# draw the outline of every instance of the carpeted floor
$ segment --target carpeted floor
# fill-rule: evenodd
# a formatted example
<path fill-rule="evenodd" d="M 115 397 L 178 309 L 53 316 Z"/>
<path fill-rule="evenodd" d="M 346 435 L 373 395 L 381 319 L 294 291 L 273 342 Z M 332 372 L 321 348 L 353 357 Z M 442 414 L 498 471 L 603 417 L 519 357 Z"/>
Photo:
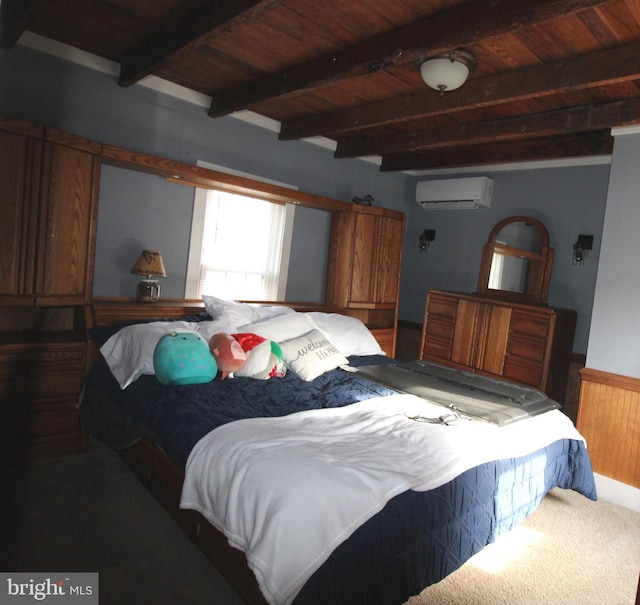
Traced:
<path fill-rule="evenodd" d="M 13 548 L 3 550 L 3 556 L 11 558 L 0 569 L 15 571 L 99 571 L 100 605 L 239 605 L 243 602 L 212 566 L 208 559 L 193 545 L 164 510 L 139 482 L 115 453 L 100 445 L 93 444 L 87 454 L 40 461 L 30 466 L 25 476 L 15 484 L 13 523 L 3 526 L 2 545 L 13 544 Z"/>
<path fill-rule="evenodd" d="M 409 600 L 409 605 L 634 605 L 640 569 L 640 514 L 605 501 L 592 502 L 573 491 L 554 489 L 546 497 L 537 511 L 521 525 L 484 549 L 453 574 Z"/>
<path fill-rule="evenodd" d="M 170 605 L 239 605 L 243 602 L 129 471 L 116 454 L 93 442 L 87 454 L 41 461 L 3 481 L 3 498 L 0 569 L 12 571 L 100 571 L 100 605 Z M 452 575 L 408 601 L 410 605 L 634 605 L 640 561 L 640 514 L 603 501 L 594 503 L 573 492 L 555 490 L 546 497 L 538 511 L 521 526 L 488 547 Z"/>

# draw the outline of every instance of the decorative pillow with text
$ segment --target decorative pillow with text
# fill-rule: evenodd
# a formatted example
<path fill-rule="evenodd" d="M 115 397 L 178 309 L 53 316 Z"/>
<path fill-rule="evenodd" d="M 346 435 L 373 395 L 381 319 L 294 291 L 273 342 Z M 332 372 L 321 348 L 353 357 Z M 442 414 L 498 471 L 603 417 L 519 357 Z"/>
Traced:
<path fill-rule="evenodd" d="M 319 330 L 314 329 L 300 336 L 280 343 L 283 354 L 283 358 L 287 366 L 304 381 L 311 381 L 328 371 L 349 363 L 347 359 Z"/>

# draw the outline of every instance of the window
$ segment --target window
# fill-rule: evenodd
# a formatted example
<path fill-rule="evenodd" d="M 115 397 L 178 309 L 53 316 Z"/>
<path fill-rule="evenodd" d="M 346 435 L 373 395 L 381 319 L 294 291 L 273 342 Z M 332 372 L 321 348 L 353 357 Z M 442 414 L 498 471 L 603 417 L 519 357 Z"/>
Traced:
<path fill-rule="evenodd" d="M 239 300 L 284 300 L 285 294 L 294 205 L 272 203 L 264 200 L 211 189 L 197 188 L 195 196 L 185 298 L 199 298 L 204 294 Z"/>

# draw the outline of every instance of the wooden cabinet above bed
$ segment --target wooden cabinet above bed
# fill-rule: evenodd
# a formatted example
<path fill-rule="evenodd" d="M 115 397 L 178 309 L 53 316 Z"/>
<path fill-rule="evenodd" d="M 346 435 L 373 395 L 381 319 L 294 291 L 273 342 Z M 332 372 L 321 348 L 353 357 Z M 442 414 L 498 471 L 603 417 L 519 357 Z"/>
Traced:
<path fill-rule="evenodd" d="M 480 296 L 430 290 L 427 298 L 422 341 L 421 358 L 430 361 L 513 381 L 538 388 L 560 403 L 564 401 L 576 321 L 576 311 L 499 300 Z"/>
<path fill-rule="evenodd" d="M 347 314 L 357 317 L 370 327 L 388 355 L 393 356 L 395 351 L 398 303 L 405 221 L 404 213 L 388 209 L 360 206 L 354 206 L 350 211 L 334 212 L 332 216 L 330 242 L 326 284 L 326 303 L 344 309 Z"/>

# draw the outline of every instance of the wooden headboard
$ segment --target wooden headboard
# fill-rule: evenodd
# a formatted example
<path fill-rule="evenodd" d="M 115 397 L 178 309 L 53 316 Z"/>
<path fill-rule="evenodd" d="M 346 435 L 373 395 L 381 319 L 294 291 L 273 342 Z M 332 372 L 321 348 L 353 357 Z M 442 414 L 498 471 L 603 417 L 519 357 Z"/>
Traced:
<path fill-rule="evenodd" d="M 140 303 L 131 298 L 94 298 L 86 321 L 87 327 L 115 325 L 121 323 L 147 319 L 178 319 L 198 314 L 206 310 L 201 299 L 167 299 L 154 303 Z M 240 301 L 260 305 L 285 305 L 299 312 L 309 312 L 316 311 L 328 313 L 336 313 L 356 317 L 366 323 L 366 317 L 362 316 L 359 309 L 340 307 L 313 302 L 265 301 Z M 368 324 L 369 328 L 383 350 L 392 356 L 394 352 L 395 328 L 383 327 Z M 89 357 L 95 358 L 95 353 Z"/>
<path fill-rule="evenodd" d="M 91 316 L 88 320 L 88 327 L 112 325 L 124 322 L 147 319 L 181 318 L 194 315 L 206 311 L 201 299 L 167 299 L 154 303 L 140 303 L 131 298 L 94 298 L 91 308 Z M 311 302 L 253 301 L 241 301 L 253 304 L 266 305 L 285 305 L 301 312 L 308 311 L 319 311 L 351 315 L 350 310 L 324 304 Z"/>

